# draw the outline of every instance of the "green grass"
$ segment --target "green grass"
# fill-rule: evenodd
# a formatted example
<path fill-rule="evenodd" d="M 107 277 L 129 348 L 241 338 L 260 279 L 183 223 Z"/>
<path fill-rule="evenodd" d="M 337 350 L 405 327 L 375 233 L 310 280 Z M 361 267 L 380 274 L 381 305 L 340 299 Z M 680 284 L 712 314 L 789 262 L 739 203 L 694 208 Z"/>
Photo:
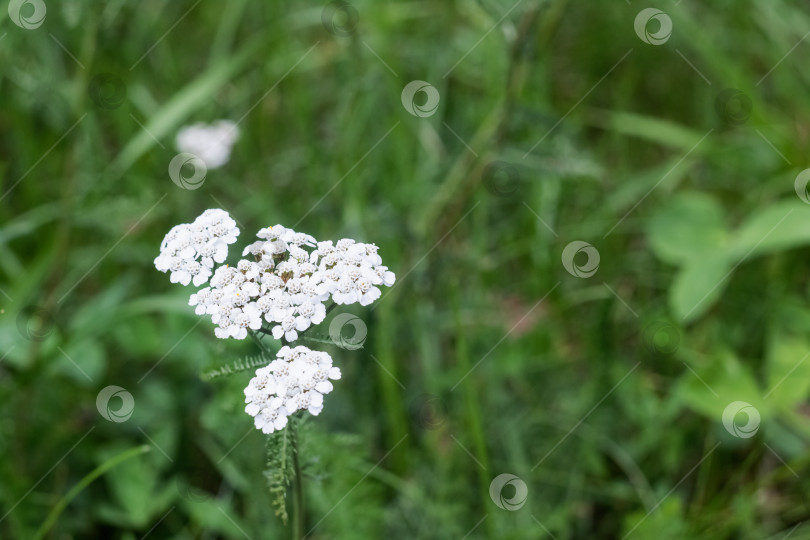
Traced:
<path fill-rule="evenodd" d="M 793 180 L 809 166 L 810 74 L 807 70 L 810 3 L 783 1 L 660 2 L 675 28 L 665 45 L 647 45 L 633 32 L 633 20 L 646 3 L 566 1 L 351 2 L 358 16 L 355 32 L 336 37 L 321 23 L 325 3 L 116 1 L 97 3 L 47 1 L 45 24 L 25 31 L 0 12 L 0 523 L 2 538 L 31 538 L 40 528 L 47 538 L 287 538 L 292 534 L 275 515 L 265 476 L 265 439 L 242 408 L 249 371 L 208 380 L 200 375 L 259 352 L 253 343 L 217 340 L 186 304 L 188 290 L 173 285 L 151 265 L 165 231 L 213 206 L 227 209 L 241 224 L 240 249 L 260 227 L 281 223 L 323 239 L 347 236 L 374 243 L 399 280 L 372 308 L 349 309 L 369 326 L 364 349 L 327 348 L 343 372 L 321 415 L 303 423 L 298 434 L 308 538 L 597 538 L 810 539 L 808 516 L 810 348 L 810 207 L 797 197 Z M 180 190 L 168 176 L 174 136 L 182 125 L 221 118 L 239 121 L 241 137 L 227 166 L 209 172 L 200 190 Z M 442 97 L 435 114 L 421 119 L 406 112 L 399 94 L 410 80 L 428 81 Z M 517 475 L 529 488 L 525 506 L 515 512 L 499 508 L 489 496 L 490 482 L 503 472 Z M 565 246 L 578 239 L 597 247 L 601 265 L 592 277 L 576 278 L 560 262 Z M 722 425 L 723 410 L 735 400 L 757 408 L 762 424 L 752 438 L 734 438 Z M 123 386 L 136 401 L 131 419 L 107 422 L 95 408 L 100 389 Z M 750 101 L 750 114 L 725 101 L 730 87 Z M 117 463 L 116 457 L 143 445 L 154 450 Z"/>

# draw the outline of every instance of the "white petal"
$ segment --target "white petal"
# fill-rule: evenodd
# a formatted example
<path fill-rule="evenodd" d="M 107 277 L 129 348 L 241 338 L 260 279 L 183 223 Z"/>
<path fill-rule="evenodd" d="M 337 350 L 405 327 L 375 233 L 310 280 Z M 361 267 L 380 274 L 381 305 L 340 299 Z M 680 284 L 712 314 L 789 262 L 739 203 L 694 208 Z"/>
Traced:
<path fill-rule="evenodd" d="M 295 327 L 297 331 L 303 331 L 310 327 L 310 320 L 305 317 L 299 317 L 301 316 L 297 317 L 295 323 Z"/>
<path fill-rule="evenodd" d="M 247 331 L 245 328 L 239 327 L 231 327 L 231 328 L 230 332 L 232 337 L 236 339 L 245 339 L 247 335 Z"/>
<path fill-rule="evenodd" d="M 215 331 L 215 335 L 217 338 L 224 339 L 229 337 L 230 335 L 227 329 L 220 327 L 216 327 L 214 331 Z"/>
<path fill-rule="evenodd" d="M 323 408 L 322 404 L 318 406 L 312 405 L 308 408 L 308 412 L 314 416 L 315 416 L 319 415 Z"/>

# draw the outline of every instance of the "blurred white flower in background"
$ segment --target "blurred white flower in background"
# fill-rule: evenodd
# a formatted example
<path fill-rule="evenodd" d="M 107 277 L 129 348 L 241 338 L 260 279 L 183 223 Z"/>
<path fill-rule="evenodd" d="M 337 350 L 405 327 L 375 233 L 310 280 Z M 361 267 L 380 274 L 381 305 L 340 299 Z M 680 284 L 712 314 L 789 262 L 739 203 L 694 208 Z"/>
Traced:
<path fill-rule="evenodd" d="M 239 137 L 239 131 L 235 123 L 229 120 L 220 120 L 208 125 L 199 123 L 183 127 L 176 136 L 176 147 L 181 152 L 191 153 L 202 160 L 208 169 L 214 169 L 226 164 L 229 160 L 232 147 Z"/>

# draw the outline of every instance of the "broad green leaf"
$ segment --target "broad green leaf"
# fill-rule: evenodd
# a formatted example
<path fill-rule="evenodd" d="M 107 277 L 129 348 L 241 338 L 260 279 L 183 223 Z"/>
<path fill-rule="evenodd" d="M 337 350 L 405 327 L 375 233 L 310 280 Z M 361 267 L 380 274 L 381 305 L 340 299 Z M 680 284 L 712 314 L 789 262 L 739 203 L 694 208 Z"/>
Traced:
<path fill-rule="evenodd" d="M 709 309 L 721 293 L 726 285 L 731 268 L 731 264 L 722 253 L 705 253 L 702 258 L 694 260 L 680 270 L 669 290 L 669 302 L 674 314 L 685 322 L 696 319 Z"/>
<path fill-rule="evenodd" d="M 810 344 L 805 338 L 787 335 L 782 332 L 777 331 L 770 334 L 766 362 L 767 392 L 770 392 L 768 400 L 780 407 L 791 408 L 804 401 L 810 390 Z"/>
<path fill-rule="evenodd" d="M 810 206 L 799 201 L 787 200 L 757 211 L 744 222 L 735 233 L 730 250 L 730 255 L 737 259 L 766 253 L 770 253 L 810 243 Z"/>
<path fill-rule="evenodd" d="M 699 362 L 695 360 L 688 361 L 693 371 L 686 368 L 677 390 L 680 399 L 692 409 L 719 423 L 722 422 L 724 412 L 731 403 L 738 401 L 747 403 L 755 407 L 763 419 L 769 414 L 771 407 L 769 400 L 765 400 L 751 371 L 745 366 L 729 351 L 714 352 L 709 358 L 704 358 Z"/>
<path fill-rule="evenodd" d="M 723 250 L 727 242 L 727 236 L 723 208 L 710 195 L 693 192 L 676 195 L 671 202 L 653 216 L 647 228 L 648 241 L 655 254 L 663 261 L 674 264 L 679 264 L 689 260 L 703 259 L 707 254 L 714 254 Z"/>

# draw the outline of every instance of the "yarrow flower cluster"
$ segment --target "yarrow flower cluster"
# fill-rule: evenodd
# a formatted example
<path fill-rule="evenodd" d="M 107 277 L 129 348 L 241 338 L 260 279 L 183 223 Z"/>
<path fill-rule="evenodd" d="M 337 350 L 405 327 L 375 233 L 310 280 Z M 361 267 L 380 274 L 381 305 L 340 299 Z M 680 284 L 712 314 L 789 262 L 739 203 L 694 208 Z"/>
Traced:
<path fill-rule="evenodd" d="M 207 282 L 215 262 L 220 264 L 227 257 L 228 245 L 234 243 L 240 231 L 236 226 L 236 222 L 223 210 L 214 209 L 206 211 L 190 224 L 180 224 L 171 229 L 162 242 L 159 255 L 154 261 L 156 268 L 162 272 L 171 271 L 170 282 L 188 285 L 191 281 L 196 287 Z"/>
<path fill-rule="evenodd" d="M 278 225 L 258 230 L 256 241 L 244 248 L 241 260 L 234 266 L 224 265 L 214 268 L 214 263 L 223 263 L 227 257 L 228 245 L 235 242 L 239 232 L 235 222 L 223 209 L 207 210 L 192 223 L 175 226 L 164 239 L 154 265 L 162 272 L 171 271 L 171 282 L 199 286 L 211 280 L 209 285 L 192 294 L 189 301 L 196 314 L 210 316 L 216 337 L 243 339 L 252 331 L 268 334 L 287 343 L 297 341 L 301 334 L 324 320 L 327 312 L 326 303 L 331 300 L 333 305 L 370 304 L 381 297 L 380 286 L 393 286 L 396 277 L 382 262 L 377 246 L 347 239 L 319 242 L 312 236 Z M 327 379 L 338 379 L 340 374 L 327 353 L 312 351 L 304 347 L 291 348 L 285 345 L 271 364 L 259 369 L 245 392 L 248 404 L 246 411 L 255 418 L 256 426 L 267 433 L 283 428 L 290 414 L 305 409 L 312 414 L 319 414 L 324 394 L 333 389 Z"/>
<path fill-rule="evenodd" d="M 217 337 L 243 339 L 247 336 L 248 329 L 260 330 L 263 320 L 270 323 L 273 337 L 291 342 L 297 340 L 299 333 L 322 322 L 326 315 L 325 302 L 330 299 L 336 304 L 359 303 L 366 306 L 381 296 L 379 285 L 391 286 L 395 279 L 394 274 L 382 265 L 376 246 L 343 239 L 335 245 L 331 242 L 316 242 L 314 237 L 277 225 L 259 230 L 257 237 L 261 239 L 244 248 L 243 255 L 251 258 L 239 260 L 236 267 L 222 266 L 216 269 L 208 287 L 191 296 L 189 304 L 196 307 L 196 313 L 210 315 L 217 327 L 214 332 Z"/>
<path fill-rule="evenodd" d="M 330 380 L 340 379 L 340 370 L 332 365 L 332 358 L 325 352 L 314 351 L 302 346 L 291 348 L 285 345 L 277 354 L 277 358 L 267 366 L 258 369 L 245 390 L 246 412 L 254 417 L 255 427 L 268 434 L 285 427 L 289 416 L 299 410 L 306 410 L 313 415 L 318 415 L 323 407 L 323 396 L 332 391 L 333 386 Z"/>

